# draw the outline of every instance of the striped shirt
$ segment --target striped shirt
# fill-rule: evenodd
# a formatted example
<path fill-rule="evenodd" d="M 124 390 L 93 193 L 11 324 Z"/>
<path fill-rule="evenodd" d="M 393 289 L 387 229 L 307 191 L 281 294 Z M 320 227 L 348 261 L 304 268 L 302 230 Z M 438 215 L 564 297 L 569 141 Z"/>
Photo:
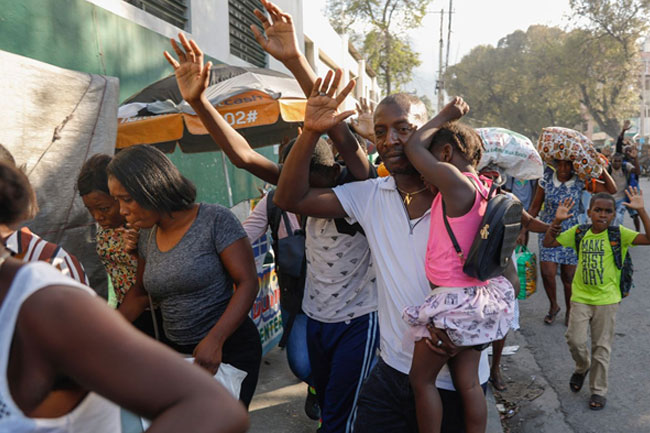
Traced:
<path fill-rule="evenodd" d="M 25 262 L 43 261 L 49 263 L 65 275 L 70 277 L 82 284 L 89 286 L 89 281 L 80 262 L 72 255 L 68 253 L 61 247 L 45 240 L 30 231 L 27 227 L 24 227 L 12 233 L 5 241 L 5 246 L 13 253 L 14 257 Z"/>

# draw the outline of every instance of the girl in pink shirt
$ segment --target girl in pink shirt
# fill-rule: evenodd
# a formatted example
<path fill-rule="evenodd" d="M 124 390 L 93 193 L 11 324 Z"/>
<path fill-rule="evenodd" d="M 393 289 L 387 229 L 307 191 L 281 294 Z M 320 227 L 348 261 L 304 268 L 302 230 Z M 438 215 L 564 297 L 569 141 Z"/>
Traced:
<path fill-rule="evenodd" d="M 486 210 L 490 181 L 477 175 L 475 168 L 481 157 L 483 144 L 474 129 L 454 122 L 469 111 L 467 104 L 458 96 L 435 117 L 413 134 L 405 148 L 406 155 L 425 180 L 439 191 L 432 204 L 430 232 L 426 257 L 426 273 L 432 289 L 422 305 L 404 308 L 403 317 L 411 326 L 410 341 L 416 340 L 409 380 L 414 390 L 419 432 L 439 432 L 442 418 L 442 406 L 435 384 L 436 377 L 442 366 L 448 363 L 455 388 L 463 398 L 466 432 L 485 432 L 487 413 L 484 395 L 478 379 L 478 367 L 483 344 L 503 338 L 509 329 L 513 314 L 514 292 L 511 284 L 501 276 L 488 281 L 474 279 L 463 272 L 464 260 L 479 229 L 479 225 Z M 444 329 L 452 342 L 461 349 L 454 357 L 442 355 L 427 346 L 426 341 L 431 335 L 428 326 Z M 444 222 L 444 213 L 463 253 L 462 257 L 456 253 Z M 445 343 L 440 340 L 432 343 L 439 347 Z"/>

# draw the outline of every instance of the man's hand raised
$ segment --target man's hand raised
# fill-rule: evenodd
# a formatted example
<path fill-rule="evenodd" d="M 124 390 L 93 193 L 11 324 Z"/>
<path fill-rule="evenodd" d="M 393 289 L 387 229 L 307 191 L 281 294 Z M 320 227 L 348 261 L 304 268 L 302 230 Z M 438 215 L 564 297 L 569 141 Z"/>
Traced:
<path fill-rule="evenodd" d="M 341 92 L 336 96 L 334 96 L 335 92 L 339 85 L 342 73 L 339 68 L 334 75 L 331 70 L 326 74 L 325 79 L 318 78 L 315 83 L 308 99 L 305 112 L 304 129 L 313 131 L 322 134 L 355 113 L 355 110 L 349 110 L 342 113 L 338 113 L 338 108 L 343 102 L 354 87 L 355 83 L 352 79 Z M 332 74 L 334 78 L 332 81 Z"/>
<path fill-rule="evenodd" d="M 262 48 L 273 57 L 281 62 L 285 62 L 293 58 L 297 58 L 300 54 L 291 15 L 283 12 L 280 8 L 271 2 L 266 0 L 261 0 L 262 4 L 268 13 L 269 17 L 259 10 L 255 8 L 254 13 L 264 28 L 264 35 L 256 25 L 250 26 L 255 38 Z"/>

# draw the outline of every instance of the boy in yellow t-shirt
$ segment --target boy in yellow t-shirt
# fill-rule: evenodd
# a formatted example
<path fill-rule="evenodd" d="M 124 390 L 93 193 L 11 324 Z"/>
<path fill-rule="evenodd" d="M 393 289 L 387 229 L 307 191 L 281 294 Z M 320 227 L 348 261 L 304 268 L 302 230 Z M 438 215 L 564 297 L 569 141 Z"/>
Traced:
<path fill-rule="evenodd" d="M 571 216 L 570 211 L 574 204 L 574 200 L 568 199 L 559 205 L 554 220 L 544 238 L 543 247 L 565 246 L 578 250 L 578 263 L 572 284 L 571 309 L 566 337 L 571 354 L 576 364 L 575 370 L 569 381 L 571 391 L 578 392 L 581 388 L 588 372 L 590 372 L 591 396 L 589 402 L 590 409 L 599 410 L 605 408 L 607 387 L 607 375 L 614 332 L 616 311 L 621 300 L 621 270 L 616 266 L 615 259 L 608 233 L 608 228 L 616 216 L 616 202 L 612 195 L 605 193 L 599 193 L 592 196 L 587 214 L 592 223 L 576 249 L 576 231 L 579 226 L 574 226 L 558 235 L 561 223 Z M 624 206 L 638 211 L 644 226 L 644 235 L 619 225 L 622 256 L 623 262 L 629 247 L 636 245 L 650 245 L 650 239 L 647 234 L 650 230 L 650 219 L 645 209 L 642 193 L 638 188 L 628 188 L 625 193 L 631 201 Z M 589 330 L 592 343 L 590 355 L 587 345 Z"/>

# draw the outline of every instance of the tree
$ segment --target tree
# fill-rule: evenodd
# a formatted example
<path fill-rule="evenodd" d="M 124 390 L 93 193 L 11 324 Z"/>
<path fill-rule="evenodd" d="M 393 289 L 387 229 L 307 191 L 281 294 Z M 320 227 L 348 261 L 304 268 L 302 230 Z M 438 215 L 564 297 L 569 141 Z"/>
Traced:
<path fill-rule="evenodd" d="M 571 82 L 579 91 L 581 102 L 599 127 L 613 138 L 618 135 L 623 120 L 635 111 L 639 93 L 638 84 L 640 70 L 639 63 L 639 41 L 647 30 L 649 0 L 571 0 L 570 4 L 576 15 L 578 28 L 572 32 L 567 43 L 567 54 L 574 60 L 574 69 L 580 73 L 573 76 Z"/>
<path fill-rule="evenodd" d="M 378 74 L 378 80 L 386 94 L 401 90 L 402 86 L 410 81 L 412 77 L 412 69 L 420 65 L 419 54 L 413 51 L 405 35 L 406 30 L 419 27 L 431 0 L 328 0 L 327 9 L 331 24 L 340 33 L 345 32 L 351 35 L 352 40 L 362 42 L 362 51 L 369 64 Z M 351 30 L 355 26 L 358 30 Z"/>
<path fill-rule="evenodd" d="M 640 69 L 639 40 L 646 30 L 647 4 L 650 0 L 571 0 L 576 16 L 574 23 L 577 27 L 568 32 L 555 28 L 532 26 L 525 32 L 518 30 L 502 39 L 496 47 L 487 46 L 475 48 L 456 65 L 449 68 L 446 79 L 451 92 L 465 96 L 473 110 L 470 115 L 488 124 L 505 126 L 528 135 L 537 135 L 541 127 L 553 125 L 575 127 L 580 123 L 584 114 L 588 114 L 604 132 L 615 138 L 619 134 L 623 120 L 636 112 L 639 94 L 638 85 Z"/>
<path fill-rule="evenodd" d="M 475 127 L 497 126 L 507 128 L 535 138 L 543 128 L 550 125 L 573 127 L 581 122 L 580 105 L 577 91 L 566 85 L 565 73 L 557 73 L 570 66 L 570 60 L 564 57 L 564 42 L 567 34 L 560 29 L 541 26 L 531 26 L 526 32 L 518 30 L 500 40 L 497 46 L 480 46 L 475 48 L 456 65 L 449 67 L 445 78 L 450 94 L 462 95 L 471 106 L 468 122 Z"/>
<path fill-rule="evenodd" d="M 432 118 L 436 113 L 436 112 L 433 107 L 433 104 L 430 98 L 426 95 L 420 95 L 419 98 L 423 103 L 424 104 L 427 111 L 427 114 L 428 118 Z"/>

